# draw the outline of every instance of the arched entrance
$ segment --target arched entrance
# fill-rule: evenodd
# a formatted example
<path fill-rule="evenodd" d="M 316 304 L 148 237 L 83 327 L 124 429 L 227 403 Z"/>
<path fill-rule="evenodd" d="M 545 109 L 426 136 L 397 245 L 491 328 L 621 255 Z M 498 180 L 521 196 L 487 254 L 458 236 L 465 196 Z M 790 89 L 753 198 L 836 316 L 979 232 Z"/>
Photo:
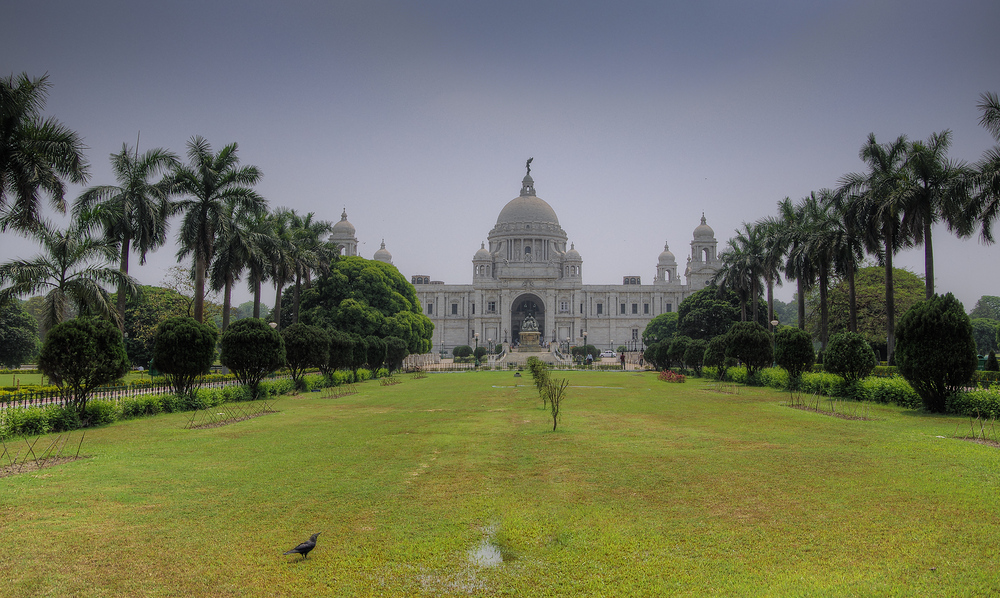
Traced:
<path fill-rule="evenodd" d="M 544 311 L 544 302 L 537 295 L 531 294 L 525 294 L 520 296 L 511 303 L 511 340 L 516 343 L 520 341 L 520 332 L 523 321 L 530 315 L 535 319 L 538 325 L 538 331 L 541 332 L 541 339 L 547 339 L 550 335 L 546 334 Z"/>

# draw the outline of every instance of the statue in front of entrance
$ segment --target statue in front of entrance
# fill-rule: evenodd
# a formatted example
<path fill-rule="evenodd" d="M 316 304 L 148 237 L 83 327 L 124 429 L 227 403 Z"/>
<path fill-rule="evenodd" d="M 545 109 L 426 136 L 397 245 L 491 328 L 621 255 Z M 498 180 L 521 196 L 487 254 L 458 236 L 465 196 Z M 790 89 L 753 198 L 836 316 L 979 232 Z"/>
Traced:
<path fill-rule="evenodd" d="M 521 331 L 534 332 L 538 332 L 538 324 L 533 315 L 529 313 L 527 317 L 522 321 Z"/>

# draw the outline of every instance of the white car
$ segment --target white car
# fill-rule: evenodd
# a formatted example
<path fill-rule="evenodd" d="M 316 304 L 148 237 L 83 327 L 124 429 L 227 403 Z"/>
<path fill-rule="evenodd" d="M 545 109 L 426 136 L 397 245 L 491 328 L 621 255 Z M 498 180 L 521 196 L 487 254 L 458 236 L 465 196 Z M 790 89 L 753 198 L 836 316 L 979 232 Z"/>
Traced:
<path fill-rule="evenodd" d="M 613 358 L 617 357 L 617 355 L 615 351 L 611 350 L 605 350 L 601 352 L 600 357 L 603 358 Z"/>

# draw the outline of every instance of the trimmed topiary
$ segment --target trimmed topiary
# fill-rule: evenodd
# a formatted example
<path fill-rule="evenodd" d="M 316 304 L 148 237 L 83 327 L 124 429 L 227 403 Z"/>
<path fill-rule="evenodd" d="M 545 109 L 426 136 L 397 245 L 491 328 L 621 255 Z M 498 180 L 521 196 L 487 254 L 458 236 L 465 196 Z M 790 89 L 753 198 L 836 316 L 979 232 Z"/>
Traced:
<path fill-rule="evenodd" d="M 896 326 L 896 362 L 900 373 L 921 397 L 926 410 L 936 413 L 946 411 L 947 398 L 968 383 L 978 366 L 975 342 L 973 338 L 971 322 L 962 305 L 950 292 L 945 296 L 936 295 L 928 300 L 920 301 L 904 314 Z"/>
<path fill-rule="evenodd" d="M 675 335 L 673 339 L 670 341 L 668 351 L 669 360 L 672 362 L 680 362 L 682 369 L 686 363 L 685 354 L 692 340 L 690 337 L 681 335 Z"/>
<path fill-rule="evenodd" d="M 310 368 L 323 368 L 329 363 L 330 337 L 322 328 L 301 323 L 294 323 L 280 332 L 285 347 L 287 367 L 298 390 L 304 390 L 304 375 L 306 370 Z"/>
<path fill-rule="evenodd" d="M 839 375 L 849 383 L 855 383 L 871 374 L 876 365 L 876 356 L 870 345 L 861 334 L 852 332 L 845 332 L 831 337 L 824 358 L 824 369 L 828 372 Z"/>
<path fill-rule="evenodd" d="M 726 356 L 737 360 L 745 366 L 751 383 L 757 371 L 772 364 L 773 351 L 771 334 L 759 324 L 754 322 L 735 322 L 727 333 Z"/>
<path fill-rule="evenodd" d="M 284 365 L 286 356 L 284 344 L 280 333 L 268 325 L 264 320 L 257 318 L 247 318 L 231 323 L 222 336 L 220 349 L 220 360 L 223 365 L 230 369 L 237 378 L 248 390 L 253 400 L 259 399 L 260 383 L 265 377 Z"/>
<path fill-rule="evenodd" d="M 727 371 L 736 362 L 731 358 L 726 356 L 727 335 L 720 335 L 715 337 L 709 342 L 703 357 L 703 367 L 716 367 L 717 375 L 719 380 L 725 380 Z"/>
<path fill-rule="evenodd" d="M 804 330 L 794 327 L 787 326 L 779 328 L 775 336 L 775 363 L 788 372 L 788 383 L 790 388 L 797 387 L 803 373 L 811 370 L 815 360 L 811 335 Z"/>
<path fill-rule="evenodd" d="M 58 324 L 49 331 L 38 360 L 38 368 L 58 386 L 64 399 L 73 406 L 81 416 L 85 414 L 88 398 L 95 389 L 121 378 L 128 370 L 129 364 L 121 331 L 108 321 L 81 317 Z"/>
<path fill-rule="evenodd" d="M 991 350 L 985 365 L 985 371 L 991 371 L 995 372 L 1000 371 L 1000 364 L 997 359 L 996 352 Z"/>
<path fill-rule="evenodd" d="M 683 362 L 688 366 L 695 371 L 696 376 L 701 377 L 704 358 L 709 342 L 702 339 L 693 339 L 688 344 L 683 357 Z"/>
<path fill-rule="evenodd" d="M 152 366 L 165 375 L 175 394 L 192 396 L 198 385 L 199 377 L 208 373 L 215 357 L 218 334 L 215 328 L 201 323 L 187 315 L 164 319 L 158 326 L 154 335 Z"/>

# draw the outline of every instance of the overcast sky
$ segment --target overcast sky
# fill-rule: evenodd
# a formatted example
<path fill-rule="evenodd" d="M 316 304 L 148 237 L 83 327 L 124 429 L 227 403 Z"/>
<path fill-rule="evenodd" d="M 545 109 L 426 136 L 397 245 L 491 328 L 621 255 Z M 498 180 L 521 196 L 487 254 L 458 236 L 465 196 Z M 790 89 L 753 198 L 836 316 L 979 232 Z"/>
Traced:
<path fill-rule="evenodd" d="M 258 188 L 273 208 L 284 206 L 335 222 L 345 207 L 368 259 L 383 239 L 402 275 L 424 274 L 449 283 L 471 283 L 473 258 L 505 203 L 517 196 L 529 156 L 537 195 L 549 203 L 584 260 L 584 283 L 619 283 L 626 273 L 653 281 L 657 256 L 668 241 L 682 268 L 703 211 L 723 248 L 737 227 L 774 213 L 778 200 L 837 185 L 842 175 L 866 170 L 857 153 L 870 132 L 885 143 L 903 134 L 915 140 L 949 128 L 953 133 L 952 158 L 975 162 L 994 141 L 978 123 L 980 93 L 1000 90 L 1000 60 L 997 49 L 1000 4 L 994 0 L 895 1 L 505 2 L 176 1 L 172 2 L 16 0 L 5 8 L 0 48 L 0 74 L 48 75 L 52 88 L 45 112 L 83 135 L 94 184 L 113 184 L 108 156 L 140 135 L 140 151 L 162 146 L 183 155 L 190 137 L 201 134 L 217 149 L 238 141 L 241 163 L 257 165 L 265 174 Z M 940 228 L 935 239 L 938 292 L 953 291 L 969 310 L 981 295 L 1000 295 L 1000 247 L 954 237 Z M 161 248 L 132 273 L 146 284 L 159 284 L 176 260 L 173 246 Z M 35 255 L 35 245 L 11 234 L 0 237 L 2 259 Z M 922 250 L 909 250 L 896 263 L 922 274 Z M 776 295 L 790 301 L 794 285 L 786 284 Z M 241 284 L 235 304 L 251 297 Z"/>

